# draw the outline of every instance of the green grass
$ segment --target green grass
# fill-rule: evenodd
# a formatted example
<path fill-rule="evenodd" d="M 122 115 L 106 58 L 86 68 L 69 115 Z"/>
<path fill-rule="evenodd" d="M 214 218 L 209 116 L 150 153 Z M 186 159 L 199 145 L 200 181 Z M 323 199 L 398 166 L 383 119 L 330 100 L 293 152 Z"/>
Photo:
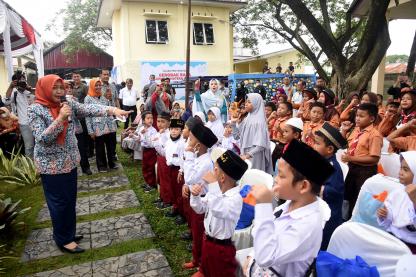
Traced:
<path fill-rule="evenodd" d="M 164 217 L 164 211 L 157 210 L 152 203 L 157 197 L 157 192 L 149 193 L 144 193 L 140 186 L 143 182 L 141 171 L 141 164 L 132 160 L 129 155 L 118 148 L 118 155 L 124 171 L 130 182 L 130 186 L 136 194 L 140 202 L 139 207 L 129 208 L 77 217 L 77 222 L 83 222 L 142 212 L 146 215 L 156 237 L 148 239 L 128 241 L 107 247 L 89 250 L 79 255 L 66 255 L 23 263 L 19 262 L 27 239 L 32 229 L 46 228 L 51 226 L 51 222 L 36 223 L 36 219 L 45 202 L 42 187 L 19 187 L 0 184 L 0 193 L 5 193 L 6 197 L 10 197 L 15 201 L 22 199 L 21 207 L 32 207 L 29 211 L 17 219 L 26 223 L 23 228 L 0 235 L 0 245 L 6 244 L 0 255 L 14 256 L 16 259 L 5 261 L 2 267 L 6 267 L 4 276 L 16 276 L 51 270 L 83 263 L 150 249 L 161 249 L 166 257 L 175 276 L 190 276 L 195 271 L 185 271 L 180 266 L 191 259 L 191 253 L 185 249 L 188 242 L 180 240 L 179 235 L 188 228 L 184 225 L 178 227 L 172 219 Z M 99 191 L 78 193 L 78 197 L 121 191 L 127 188 L 123 187 Z M 99 174 L 99 176 L 116 176 L 122 171 L 111 171 L 111 172 Z M 90 176 L 83 176 L 78 179 L 82 180 L 97 178 L 98 174 Z"/>
<path fill-rule="evenodd" d="M 141 163 L 131 159 L 128 154 L 122 151 L 118 151 L 119 158 L 124 168 L 125 173 L 130 181 L 132 189 L 134 190 L 140 202 L 140 209 L 145 214 L 149 221 L 156 236 L 154 240 L 155 244 L 155 248 L 161 249 L 166 257 L 175 276 L 190 276 L 195 272 L 183 270 L 181 267 L 183 263 L 191 260 L 192 256 L 190 252 L 186 250 L 186 245 L 189 243 L 180 239 L 179 235 L 187 229 L 186 225 L 179 226 L 175 224 L 173 220 L 164 216 L 165 211 L 161 211 L 155 208 L 153 201 L 157 199 L 158 192 L 146 193 L 145 194 L 140 185 L 144 183 L 141 172 Z"/>

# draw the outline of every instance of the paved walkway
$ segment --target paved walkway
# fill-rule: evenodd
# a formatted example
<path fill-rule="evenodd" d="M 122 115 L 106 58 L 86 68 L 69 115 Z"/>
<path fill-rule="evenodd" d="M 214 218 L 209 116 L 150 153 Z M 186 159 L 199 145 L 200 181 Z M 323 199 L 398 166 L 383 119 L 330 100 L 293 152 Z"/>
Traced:
<path fill-rule="evenodd" d="M 173 276 L 172 272 L 165 257 L 159 249 L 150 249 L 121 256 L 88 262 L 58 269 L 54 268 L 49 271 L 41 272 L 30 276 L 48 277 L 57 276 L 140 276 L 146 277 L 155 276 Z M 128 180 L 121 167 L 115 176 L 105 176 L 95 173 L 93 179 L 82 179 L 78 181 L 79 193 L 88 192 L 89 196 L 79 197 L 77 201 L 77 216 L 95 214 L 139 206 L 139 202 L 134 192 L 130 187 Z M 141 213 L 133 213 L 126 215 L 109 217 L 98 220 L 78 222 L 77 227 L 77 234 L 82 234 L 84 238 L 79 245 L 88 250 L 117 245 L 118 243 L 153 238 L 154 234 L 145 216 Z M 52 237 L 52 228 L 46 228 L 33 230 L 27 240 L 21 260 L 27 262 L 71 254 L 63 254 L 56 246 Z M 37 222 L 51 222 L 46 203 L 39 213 Z M 117 192 L 107 192 L 102 190 L 114 189 L 121 190 Z"/>

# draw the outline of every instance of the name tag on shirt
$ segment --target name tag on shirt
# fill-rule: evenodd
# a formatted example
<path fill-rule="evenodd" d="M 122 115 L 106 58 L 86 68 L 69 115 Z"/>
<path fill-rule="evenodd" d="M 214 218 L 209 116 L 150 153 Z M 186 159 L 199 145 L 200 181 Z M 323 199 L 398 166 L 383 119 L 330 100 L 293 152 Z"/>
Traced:
<path fill-rule="evenodd" d="M 177 158 L 178 156 L 178 154 L 173 154 L 173 158 Z"/>

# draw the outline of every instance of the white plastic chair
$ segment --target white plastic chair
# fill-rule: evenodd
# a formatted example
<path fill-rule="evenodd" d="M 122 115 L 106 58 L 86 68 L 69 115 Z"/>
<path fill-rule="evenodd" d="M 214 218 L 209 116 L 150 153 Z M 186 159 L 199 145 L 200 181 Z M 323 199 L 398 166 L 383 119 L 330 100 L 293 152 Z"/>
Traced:
<path fill-rule="evenodd" d="M 403 255 L 399 260 L 396 266 L 395 276 L 400 277 L 412 277 L 416 276 L 416 255 Z"/>
<path fill-rule="evenodd" d="M 373 176 L 366 180 L 361 188 L 361 189 L 357 198 L 356 204 L 354 208 L 352 214 L 352 218 L 358 212 L 360 200 L 360 199 L 366 191 L 367 192 L 371 193 L 372 195 L 376 195 L 381 193 L 381 192 L 385 191 L 389 192 L 401 186 L 397 179 L 390 177 L 385 176 L 381 174 L 378 174 Z"/>
<path fill-rule="evenodd" d="M 341 157 L 342 155 L 345 151 L 345 149 L 339 149 L 336 154 L 336 158 L 340 165 L 343 174 L 344 182 L 345 180 L 349 170 L 349 168 L 347 164 L 341 161 Z"/>
<path fill-rule="evenodd" d="M 390 277 L 394 277 L 395 275 L 397 263 L 403 255 L 411 254 L 410 249 L 401 241 L 392 235 L 369 225 L 353 222 L 346 222 L 338 227 L 334 232 L 329 243 L 328 249 L 327 251 L 340 258 L 345 259 L 354 259 L 357 255 L 361 257 L 371 266 L 376 266 L 381 276 Z"/>
<path fill-rule="evenodd" d="M 271 190 L 273 186 L 273 176 L 263 171 L 256 169 L 248 169 L 243 176 L 240 181 L 240 185 L 244 186 L 245 185 L 255 185 L 262 184 L 266 186 Z"/>
<path fill-rule="evenodd" d="M 398 178 L 399 177 L 400 165 L 400 157 L 398 154 L 394 153 L 382 153 L 379 162 L 383 168 L 384 172 L 386 175 L 394 178 Z"/>
<path fill-rule="evenodd" d="M 243 176 L 240 181 L 240 188 L 246 185 L 262 185 L 260 184 L 267 186 L 271 191 L 273 184 L 273 177 L 269 174 L 257 169 L 249 169 Z M 236 230 L 233 235 L 232 239 L 234 243 L 237 250 L 238 250 L 250 247 L 253 245 L 253 242 L 251 234 L 252 229 L 252 225 L 244 229 Z"/>

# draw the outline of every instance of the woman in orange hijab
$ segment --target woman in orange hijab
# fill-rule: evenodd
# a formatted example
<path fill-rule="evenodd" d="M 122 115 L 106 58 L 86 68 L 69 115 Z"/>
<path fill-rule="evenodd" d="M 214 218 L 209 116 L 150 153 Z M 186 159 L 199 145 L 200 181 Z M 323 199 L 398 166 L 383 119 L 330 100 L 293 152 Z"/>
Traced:
<path fill-rule="evenodd" d="M 75 208 L 77 192 L 77 166 L 79 162 L 79 155 L 75 133 L 75 124 L 71 121 L 71 117 L 115 115 L 120 116 L 126 115 L 130 113 L 116 108 L 97 105 L 85 105 L 71 100 L 65 101 L 64 81 L 58 75 L 48 75 L 38 80 L 35 93 L 36 99 L 35 103 L 28 108 L 29 123 L 35 139 L 34 159 L 37 169 L 40 173 L 45 196 L 53 226 L 53 237 L 58 247 L 63 251 L 71 253 L 80 253 L 85 251 L 76 244 L 83 236 L 75 236 L 76 226 L 76 217 Z"/>
<path fill-rule="evenodd" d="M 96 161 L 99 172 L 106 172 L 108 168 L 113 169 L 117 168 L 114 158 L 115 154 L 116 140 L 116 133 L 117 127 L 113 117 L 105 116 L 99 117 L 86 117 L 86 124 L 89 136 L 95 141 L 96 157 Z M 84 104 L 92 104 L 110 106 L 111 102 L 111 98 L 109 98 L 105 95 L 102 95 L 101 81 L 97 79 L 93 79 L 90 81 L 88 94 L 84 100 Z"/>

